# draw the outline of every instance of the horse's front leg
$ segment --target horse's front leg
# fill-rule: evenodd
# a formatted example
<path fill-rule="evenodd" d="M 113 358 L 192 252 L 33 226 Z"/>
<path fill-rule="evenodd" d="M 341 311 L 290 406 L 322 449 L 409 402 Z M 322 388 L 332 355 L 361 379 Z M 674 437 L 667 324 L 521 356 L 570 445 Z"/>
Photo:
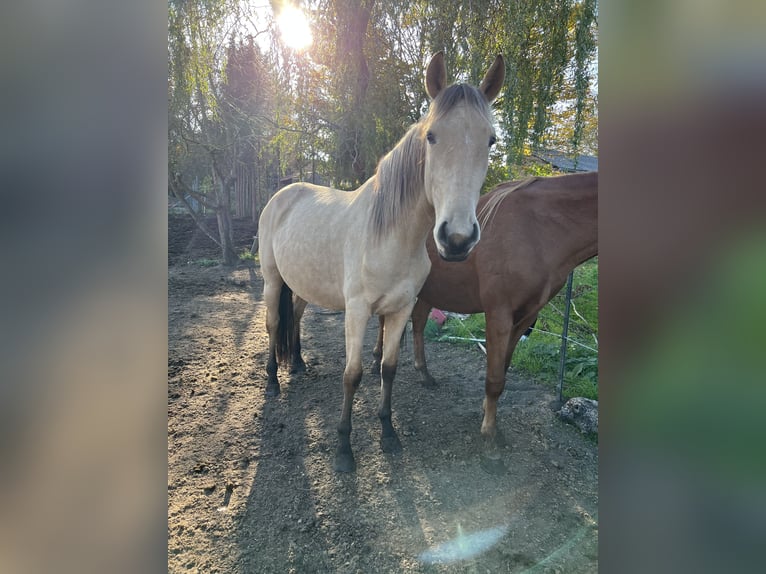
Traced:
<path fill-rule="evenodd" d="M 343 402 L 340 422 L 337 429 L 339 440 L 334 465 L 334 469 L 338 472 L 355 472 L 356 465 L 351 448 L 350 437 L 352 427 L 351 418 L 353 399 L 362 377 L 362 350 L 364 334 L 369 316 L 369 311 L 363 307 L 358 308 L 347 306 L 345 317 L 346 363 L 343 378 Z"/>
<path fill-rule="evenodd" d="M 484 416 L 481 429 L 481 433 L 489 442 L 502 444 L 504 440 L 502 435 L 498 432 L 496 418 L 498 400 L 504 390 L 507 372 L 510 365 L 513 353 L 521 336 L 531 324 L 535 318 L 529 318 L 513 325 L 511 315 L 500 311 L 486 314 L 487 354 L 487 366 L 484 405 Z"/>
<path fill-rule="evenodd" d="M 381 447 L 384 452 L 393 453 L 401 451 L 401 444 L 396 432 L 393 427 L 391 419 L 391 399 L 393 382 L 397 367 L 402 334 L 412 311 L 413 305 L 411 304 L 398 312 L 385 316 L 385 329 L 383 335 L 383 350 L 381 368 L 381 397 L 378 415 L 380 419 L 382 428 L 381 437 Z"/>
<path fill-rule="evenodd" d="M 505 440 L 502 434 L 498 432 L 496 422 L 497 406 L 498 400 L 505 387 L 505 358 L 511 332 L 512 320 L 509 310 L 502 309 L 498 311 L 486 313 L 486 337 L 487 363 L 485 389 L 485 398 L 483 402 L 484 415 L 481 427 L 481 434 L 483 438 L 483 449 L 480 465 L 488 472 L 492 474 L 504 474 L 507 470 L 503 462 L 499 448 L 505 444 Z"/>

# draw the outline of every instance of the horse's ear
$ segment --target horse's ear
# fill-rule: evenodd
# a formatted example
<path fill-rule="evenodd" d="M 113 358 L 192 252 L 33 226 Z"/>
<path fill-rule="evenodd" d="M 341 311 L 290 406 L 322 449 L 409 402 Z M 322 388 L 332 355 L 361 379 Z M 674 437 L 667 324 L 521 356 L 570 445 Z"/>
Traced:
<path fill-rule="evenodd" d="M 427 92 L 431 99 L 435 99 L 439 93 L 443 90 L 446 85 L 446 79 L 447 73 L 445 64 L 443 51 L 440 51 L 432 56 L 427 68 L 425 80 Z"/>
<path fill-rule="evenodd" d="M 488 102 L 492 102 L 496 98 L 503 86 L 505 75 L 505 64 L 502 54 L 498 54 L 494 62 L 482 81 L 479 88 L 484 94 Z"/>

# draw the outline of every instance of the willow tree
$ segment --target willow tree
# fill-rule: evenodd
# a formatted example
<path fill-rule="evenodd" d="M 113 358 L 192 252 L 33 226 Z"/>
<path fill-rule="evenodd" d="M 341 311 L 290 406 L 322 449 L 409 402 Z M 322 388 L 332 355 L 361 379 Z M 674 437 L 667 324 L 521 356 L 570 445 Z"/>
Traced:
<path fill-rule="evenodd" d="M 501 126 L 505 136 L 496 153 L 503 153 L 504 177 L 512 175 L 507 168 L 515 168 L 531 150 L 551 142 L 551 132 L 568 134 L 567 147 L 575 152 L 581 145 L 584 137 L 594 148 L 592 135 L 595 112 L 595 98 L 590 92 L 592 69 L 596 48 L 596 0 L 475 0 L 459 3 L 443 0 L 412 0 L 406 2 L 407 8 L 422 28 L 426 52 L 445 49 L 448 71 L 460 80 L 475 83 L 480 80 L 483 67 L 500 51 L 504 54 L 507 64 L 506 85 L 496 104 L 500 110 Z M 567 125 L 563 130 L 553 122 L 565 121 Z M 571 108 L 571 113 L 561 113 L 561 107 Z M 559 138 L 555 144 L 565 143 Z"/>
<path fill-rule="evenodd" d="M 520 0 L 507 4 L 503 20 L 506 31 L 501 45 L 509 63 L 508 81 L 501 107 L 504 126 L 510 137 L 507 147 L 507 165 L 519 164 L 528 148 L 536 148 L 542 144 L 551 125 L 553 107 L 564 98 L 567 87 L 575 83 L 572 92 L 575 101 L 574 128 L 571 143 L 573 151 L 577 152 L 585 123 L 591 78 L 591 65 L 596 49 L 595 32 L 596 0 Z"/>
<path fill-rule="evenodd" d="M 236 264 L 231 221 L 232 209 L 232 193 L 241 164 L 251 165 L 263 131 L 258 122 L 259 116 L 268 116 L 267 97 L 263 88 L 267 79 L 259 49 L 251 39 L 242 38 L 237 23 L 242 14 L 243 3 L 227 0 L 199 0 L 193 1 L 171 0 L 169 4 L 169 29 L 168 46 L 169 68 L 169 185 L 173 194 L 184 202 L 200 228 L 221 248 L 224 265 Z M 207 229 L 203 219 L 192 208 L 189 196 L 217 215 L 218 235 Z M 195 171 L 206 170 L 213 187 L 209 190 L 196 189 L 188 182 L 188 176 Z"/>
<path fill-rule="evenodd" d="M 421 87 L 422 65 L 433 52 L 444 49 L 450 79 L 477 84 L 486 65 L 499 51 L 505 55 L 507 63 L 506 85 L 498 101 L 504 140 L 493 154 L 495 162 L 504 165 L 496 177 L 510 177 L 530 150 L 552 144 L 576 153 L 584 142 L 588 151 L 595 151 L 596 100 L 591 90 L 593 64 L 596 50 L 596 0 L 477 0 L 458 3 L 448 0 L 395 0 L 374 5 L 367 34 L 370 39 L 378 34 L 391 39 L 389 52 L 384 55 L 390 75 L 376 74 L 384 85 L 404 85 L 412 109 L 419 110 L 426 99 Z M 379 42 L 367 45 L 368 60 L 379 46 Z M 566 134 L 566 140 L 552 138 L 553 133 Z M 376 120 L 380 119 L 377 111 L 373 111 Z"/>
<path fill-rule="evenodd" d="M 261 55 L 257 47 L 242 40 L 243 29 L 253 30 L 241 11 L 254 9 L 244 0 L 171 0 L 169 6 L 169 78 L 171 187 L 184 198 L 189 175 L 205 171 L 216 184 L 211 193 L 200 197 L 219 215 L 219 242 L 228 261 L 232 258 L 225 229 L 236 165 L 267 162 L 280 175 L 313 175 L 321 168 L 325 179 L 340 187 L 355 187 L 373 174 L 379 159 L 423 113 L 428 100 L 422 85 L 423 67 L 433 53 L 444 49 L 450 80 L 478 83 L 486 66 L 501 51 L 507 60 L 506 86 L 497 101 L 502 139 L 493 150 L 488 183 L 512 177 L 528 152 L 543 145 L 595 150 L 596 101 L 590 89 L 596 43 L 596 0 L 475 0 L 459 3 L 449 0 L 306 0 L 301 4 L 310 14 L 314 43 L 306 52 L 289 52 L 269 27 L 272 46 Z M 271 182 L 259 201 L 265 201 L 276 187 Z M 232 45 L 231 34 L 241 34 Z"/>

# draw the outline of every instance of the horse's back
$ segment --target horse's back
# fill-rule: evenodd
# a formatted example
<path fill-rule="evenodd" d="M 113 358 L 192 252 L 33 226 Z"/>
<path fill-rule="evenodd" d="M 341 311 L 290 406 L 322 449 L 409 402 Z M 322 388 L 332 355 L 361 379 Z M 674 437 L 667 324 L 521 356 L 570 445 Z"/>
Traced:
<path fill-rule="evenodd" d="M 350 194 L 333 188 L 302 182 L 298 182 L 286 186 L 278 191 L 269 201 L 262 212 L 259 221 L 259 231 L 264 225 L 267 234 L 283 225 L 296 225 L 294 222 L 312 218 L 319 211 L 326 211 L 323 216 L 331 215 L 349 204 Z"/>
<path fill-rule="evenodd" d="M 298 183 L 287 186 L 274 195 L 262 212 L 259 224 L 259 251 L 264 280 L 279 275 L 300 298 L 327 308 L 344 308 L 343 285 L 347 237 L 353 232 L 358 217 L 349 217 L 354 211 L 349 208 L 354 197 L 353 193 L 305 183 Z"/>

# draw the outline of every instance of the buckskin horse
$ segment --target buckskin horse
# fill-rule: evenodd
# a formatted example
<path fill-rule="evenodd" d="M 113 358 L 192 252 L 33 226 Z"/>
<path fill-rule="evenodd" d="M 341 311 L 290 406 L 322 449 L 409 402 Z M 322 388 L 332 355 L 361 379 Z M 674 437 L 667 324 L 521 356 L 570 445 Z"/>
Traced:
<path fill-rule="evenodd" d="M 402 447 L 391 421 L 391 393 L 398 360 L 400 338 L 431 265 L 425 245 L 427 236 L 432 236 L 434 248 L 441 258 L 455 262 L 466 258 L 479 241 L 481 232 L 475 211 L 488 166 L 489 149 L 495 141 L 494 117 L 490 105 L 503 85 L 506 64 L 499 54 L 478 88 L 465 84 L 447 85 L 443 52 L 433 56 L 426 70 L 425 85 L 431 101 L 428 113 L 409 129 L 392 151 L 381 159 L 374 175 L 355 191 L 347 192 L 305 183 L 292 184 L 277 192 L 264 208 L 259 221 L 259 249 L 269 341 L 266 396 L 279 394 L 278 365 L 290 363 L 296 371 L 304 367 L 300 352 L 299 323 L 307 302 L 329 309 L 345 309 L 346 364 L 343 376 L 343 399 L 334 467 L 338 472 L 353 472 L 356 466 L 350 443 L 352 402 L 362 376 L 362 347 L 365 328 L 372 313 L 384 317 L 386 328 L 382 341 L 380 418 L 382 430 L 380 443 L 384 452 L 398 452 Z"/>

